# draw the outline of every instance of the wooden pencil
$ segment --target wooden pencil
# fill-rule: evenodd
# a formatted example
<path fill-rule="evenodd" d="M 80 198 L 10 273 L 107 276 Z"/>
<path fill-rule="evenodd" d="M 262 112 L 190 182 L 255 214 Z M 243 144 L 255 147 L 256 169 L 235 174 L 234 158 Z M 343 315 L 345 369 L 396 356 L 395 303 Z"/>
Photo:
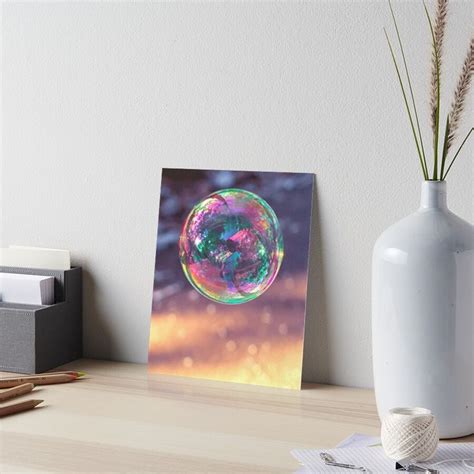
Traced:
<path fill-rule="evenodd" d="M 56 375 L 39 375 L 31 376 L 13 377 L 0 379 L 0 388 L 6 388 L 15 387 L 22 384 L 27 383 L 32 383 L 36 385 L 43 385 L 63 383 L 70 382 L 77 379 L 74 375 L 60 374 Z"/>
<path fill-rule="evenodd" d="M 29 410 L 35 407 L 39 404 L 43 402 L 43 400 L 35 400 L 31 399 L 33 400 L 28 400 L 21 402 L 0 407 L 0 417 L 2 417 Z"/>
<path fill-rule="evenodd" d="M 45 375 L 56 375 L 63 374 L 72 375 L 78 378 L 82 377 L 86 375 L 86 373 L 81 371 L 50 371 L 52 372 L 47 372 L 36 374 L 32 374 L 28 376 Z"/>
<path fill-rule="evenodd" d="M 10 388 L 2 392 L 0 392 L 0 403 L 6 402 L 5 401 L 18 396 L 23 395 L 32 391 L 34 387 L 34 384 L 30 383 L 24 383 L 24 384 L 16 386 L 12 388 Z"/>

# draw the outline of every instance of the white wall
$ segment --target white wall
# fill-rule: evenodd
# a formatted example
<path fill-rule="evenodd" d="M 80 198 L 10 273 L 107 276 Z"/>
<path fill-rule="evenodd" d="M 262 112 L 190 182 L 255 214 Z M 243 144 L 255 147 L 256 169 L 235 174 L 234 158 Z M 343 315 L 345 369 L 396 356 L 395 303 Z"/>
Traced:
<path fill-rule="evenodd" d="M 85 355 L 145 363 L 146 357 L 161 166 L 302 171 L 317 173 L 317 218 L 311 301 L 305 352 L 304 379 L 358 386 L 372 385 L 370 329 L 370 265 L 372 244 L 383 229 L 417 207 L 420 181 L 417 159 L 382 30 L 384 24 L 393 32 L 386 2 L 315 2 L 307 3 L 51 3 L 3 3 L 3 147 L 2 242 L 70 248 L 75 262 L 85 268 Z M 408 52 L 423 119 L 427 123 L 427 85 L 429 81 L 429 37 L 421 2 L 395 3 Z M 473 3 L 457 2 L 451 5 L 444 77 L 451 92 L 467 47 L 473 16 Z M 471 144 L 449 178 L 449 200 L 453 211 L 472 221 L 473 148 Z M 425 126 L 426 143 L 431 143 Z"/>

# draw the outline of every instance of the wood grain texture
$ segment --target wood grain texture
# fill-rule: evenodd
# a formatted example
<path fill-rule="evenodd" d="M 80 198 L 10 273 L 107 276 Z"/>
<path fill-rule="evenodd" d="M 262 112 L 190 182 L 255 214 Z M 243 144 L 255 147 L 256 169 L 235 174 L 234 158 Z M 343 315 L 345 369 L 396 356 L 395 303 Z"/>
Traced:
<path fill-rule="evenodd" d="M 44 404 L 31 412 L 0 420 L 0 472 L 131 472 L 290 472 L 299 466 L 289 453 L 295 447 L 332 447 L 355 431 L 377 436 L 379 429 L 373 391 L 321 385 L 305 385 L 302 392 L 147 374 L 147 366 L 94 360 L 81 360 L 63 367 L 72 370 L 85 370 L 89 376 L 68 384 L 36 387 L 33 394 L 45 400 Z"/>

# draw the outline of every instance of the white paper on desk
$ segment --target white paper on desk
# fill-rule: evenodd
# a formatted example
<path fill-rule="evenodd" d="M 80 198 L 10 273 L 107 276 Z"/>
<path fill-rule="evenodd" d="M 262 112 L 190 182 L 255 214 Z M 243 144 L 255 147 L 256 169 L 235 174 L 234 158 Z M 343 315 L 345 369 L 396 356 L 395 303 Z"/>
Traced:
<path fill-rule="evenodd" d="M 0 301 L 11 303 L 16 303 L 36 305 L 50 305 L 54 303 L 54 277 L 50 276 L 22 274 L 8 273 L 0 273 Z"/>
<path fill-rule="evenodd" d="M 12 245 L 8 248 L 0 248 L 0 266 L 57 270 L 66 270 L 70 269 L 70 252 L 66 250 L 31 247 L 17 246 Z"/>
<path fill-rule="evenodd" d="M 369 447 L 374 446 L 382 444 L 381 443 L 380 437 L 375 437 L 359 433 L 353 433 L 338 444 L 336 448 L 363 447 Z M 307 474 L 313 472 L 310 470 L 303 467 L 294 473 L 296 474 Z"/>
<path fill-rule="evenodd" d="M 351 472 L 349 470 L 332 466 L 326 466 L 320 457 L 320 452 L 326 452 L 332 455 L 337 462 L 353 464 L 367 468 L 373 474 L 396 472 L 395 467 L 395 461 L 390 460 L 385 454 L 382 447 L 364 448 L 356 448 L 324 449 L 295 449 L 290 452 L 300 463 L 304 465 L 304 469 L 297 472 L 330 474 L 347 473 Z M 435 463 L 445 460 L 452 459 L 474 459 L 474 443 L 448 443 L 444 444 L 440 444 L 434 457 L 427 463 L 417 463 L 417 465 L 432 467 L 439 470 L 443 474 L 463 474 L 470 471 L 460 462 L 444 463 L 438 466 L 434 466 Z"/>
<path fill-rule="evenodd" d="M 381 440 L 380 437 L 375 437 L 359 433 L 354 433 L 339 443 L 336 447 L 337 448 L 362 447 L 369 447 L 381 444 Z"/>

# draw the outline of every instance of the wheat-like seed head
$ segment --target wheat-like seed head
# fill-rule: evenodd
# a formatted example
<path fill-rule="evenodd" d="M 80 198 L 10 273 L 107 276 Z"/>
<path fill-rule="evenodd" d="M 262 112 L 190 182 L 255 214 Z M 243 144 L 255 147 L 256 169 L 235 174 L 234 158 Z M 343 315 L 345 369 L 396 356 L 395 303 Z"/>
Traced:
<path fill-rule="evenodd" d="M 435 133 L 436 125 L 438 88 L 439 88 L 438 79 L 438 73 L 441 69 L 441 61 L 443 49 L 443 43 L 448 11 L 448 0 L 438 0 L 437 5 L 436 17 L 433 31 L 435 44 L 433 44 L 432 55 L 431 93 L 430 101 L 431 111 L 431 120 L 433 132 Z"/>
<path fill-rule="evenodd" d="M 449 115 L 450 127 L 447 143 L 447 150 L 452 145 L 456 137 L 456 134 L 459 128 L 460 122 L 469 90 L 472 76 L 474 72 L 474 37 L 472 37 L 459 79 L 455 90 L 454 97 Z"/>

